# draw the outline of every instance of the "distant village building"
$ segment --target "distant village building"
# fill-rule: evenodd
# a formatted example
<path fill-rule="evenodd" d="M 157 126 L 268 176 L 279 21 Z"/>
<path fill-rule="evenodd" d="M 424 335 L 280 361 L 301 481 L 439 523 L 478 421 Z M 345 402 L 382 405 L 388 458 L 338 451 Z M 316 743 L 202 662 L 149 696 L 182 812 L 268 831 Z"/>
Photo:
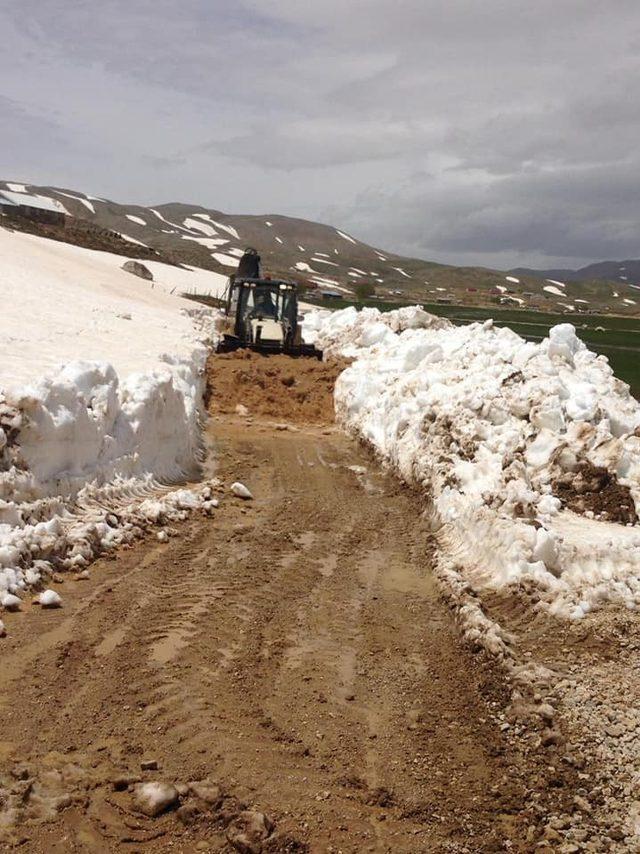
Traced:
<path fill-rule="evenodd" d="M 319 292 L 322 299 L 343 299 L 343 294 L 334 291 L 326 290 L 322 290 Z"/>
<path fill-rule="evenodd" d="M 64 207 L 54 199 L 6 190 L 0 190 L 0 213 L 16 218 L 22 218 L 44 223 L 64 226 L 67 217 Z"/>
<path fill-rule="evenodd" d="M 453 302 L 453 298 L 450 296 L 445 296 L 443 297 L 438 297 L 437 299 L 437 303 L 440 304 L 450 304 Z"/>

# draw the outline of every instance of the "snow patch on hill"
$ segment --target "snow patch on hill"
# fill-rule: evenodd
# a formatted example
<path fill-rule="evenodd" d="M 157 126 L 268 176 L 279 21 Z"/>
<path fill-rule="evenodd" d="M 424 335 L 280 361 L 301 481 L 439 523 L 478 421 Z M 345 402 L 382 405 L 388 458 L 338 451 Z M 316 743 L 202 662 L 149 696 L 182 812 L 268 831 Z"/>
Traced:
<path fill-rule="evenodd" d="M 95 208 L 91 201 L 86 198 L 79 196 L 71 194 L 58 190 L 57 192 L 58 194 L 76 201 L 80 203 L 85 207 L 92 213 L 95 214 Z"/>

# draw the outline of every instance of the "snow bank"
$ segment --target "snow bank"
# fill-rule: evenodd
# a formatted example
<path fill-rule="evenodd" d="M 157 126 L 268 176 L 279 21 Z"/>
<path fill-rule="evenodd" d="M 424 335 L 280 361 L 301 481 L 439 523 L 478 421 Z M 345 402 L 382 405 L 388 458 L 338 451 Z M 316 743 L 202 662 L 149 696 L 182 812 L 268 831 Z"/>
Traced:
<path fill-rule="evenodd" d="M 15 593 L 40 582 L 58 568 L 80 569 L 103 550 L 134 540 L 147 526 L 177 519 L 212 499 L 206 483 L 196 490 L 174 489 L 169 485 L 197 476 L 202 458 L 201 422 L 207 342 L 214 334 L 212 312 L 167 293 L 162 286 L 136 278 L 121 270 L 122 258 L 0 229 L 0 290 L 3 306 L 0 328 L 0 594 Z M 156 273 L 168 265 L 150 265 Z"/>
<path fill-rule="evenodd" d="M 494 328 L 492 321 L 456 327 L 415 307 L 382 314 L 374 309 L 308 315 L 303 328 L 327 355 L 342 355 L 354 361 L 337 380 L 335 395 L 337 416 L 349 429 L 368 442 L 405 480 L 428 489 L 433 506 L 433 520 L 446 562 L 477 588 L 498 589 L 513 586 L 528 593 L 535 605 L 565 617 L 578 618 L 608 600 L 636 610 L 640 605 L 640 526 L 605 522 L 566 510 L 556 493 L 559 481 L 579 484 L 578 469 L 587 464 L 605 469 L 621 487 L 628 487 L 631 503 L 640 509 L 640 404 L 631 396 L 627 386 L 615 378 L 605 358 L 588 351 L 569 323 L 554 327 L 542 343 L 529 343 L 508 328 Z"/>

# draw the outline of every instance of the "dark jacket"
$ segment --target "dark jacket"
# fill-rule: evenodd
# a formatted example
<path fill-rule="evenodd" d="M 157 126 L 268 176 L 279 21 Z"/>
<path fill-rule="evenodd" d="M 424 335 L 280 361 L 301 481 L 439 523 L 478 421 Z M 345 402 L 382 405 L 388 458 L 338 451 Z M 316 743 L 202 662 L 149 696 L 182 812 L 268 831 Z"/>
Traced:
<path fill-rule="evenodd" d="M 238 278 L 260 278 L 260 257 L 255 249 L 248 249 L 244 254 L 240 260 L 238 268 L 235 277 Z"/>

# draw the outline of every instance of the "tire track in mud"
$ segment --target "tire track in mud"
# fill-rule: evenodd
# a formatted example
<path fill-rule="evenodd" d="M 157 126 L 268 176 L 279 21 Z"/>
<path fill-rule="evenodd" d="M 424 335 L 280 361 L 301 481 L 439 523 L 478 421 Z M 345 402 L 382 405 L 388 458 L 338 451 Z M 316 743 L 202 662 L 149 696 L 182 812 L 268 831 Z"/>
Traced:
<path fill-rule="evenodd" d="M 461 646 L 451 616 L 440 600 L 431 574 L 419 504 L 391 478 L 377 471 L 359 448 L 340 433 L 316 427 L 283 432 L 260 422 L 229 416 L 212 419 L 210 431 L 218 472 L 227 485 L 238 478 L 250 487 L 256 500 L 244 504 L 226 493 L 215 516 L 190 519 L 166 545 L 139 544 L 93 566 L 91 581 L 64 584 L 63 613 L 24 612 L 10 623 L 12 639 L 0 677 L 4 717 L 0 757 L 0 788 L 18 764 L 27 765 L 47 805 L 62 792 L 71 802 L 46 817 L 33 804 L 29 829 L 19 821 L 9 833 L 26 836 L 22 850 L 38 852 L 109 851 L 230 850 L 218 823 L 204 820 L 183 826 L 172 813 L 154 820 L 131 814 L 126 794 L 115 797 L 111 782 L 120 773 L 179 782 L 209 777 L 243 801 L 265 810 L 275 821 L 280 839 L 298 839 L 299 848 L 271 847 L 272 851 L 412 852 L 497 851 L 509 840 L 512 851 L 533 851 L 543 801 L 533 804 L 527 782 L 546 758 L 524 757 L 502 735 L 495 721 L 507 698 L 500 679 L 484 662 Z M 160 770 L 140 773 L 143 759 L 156 759 Z"/>

